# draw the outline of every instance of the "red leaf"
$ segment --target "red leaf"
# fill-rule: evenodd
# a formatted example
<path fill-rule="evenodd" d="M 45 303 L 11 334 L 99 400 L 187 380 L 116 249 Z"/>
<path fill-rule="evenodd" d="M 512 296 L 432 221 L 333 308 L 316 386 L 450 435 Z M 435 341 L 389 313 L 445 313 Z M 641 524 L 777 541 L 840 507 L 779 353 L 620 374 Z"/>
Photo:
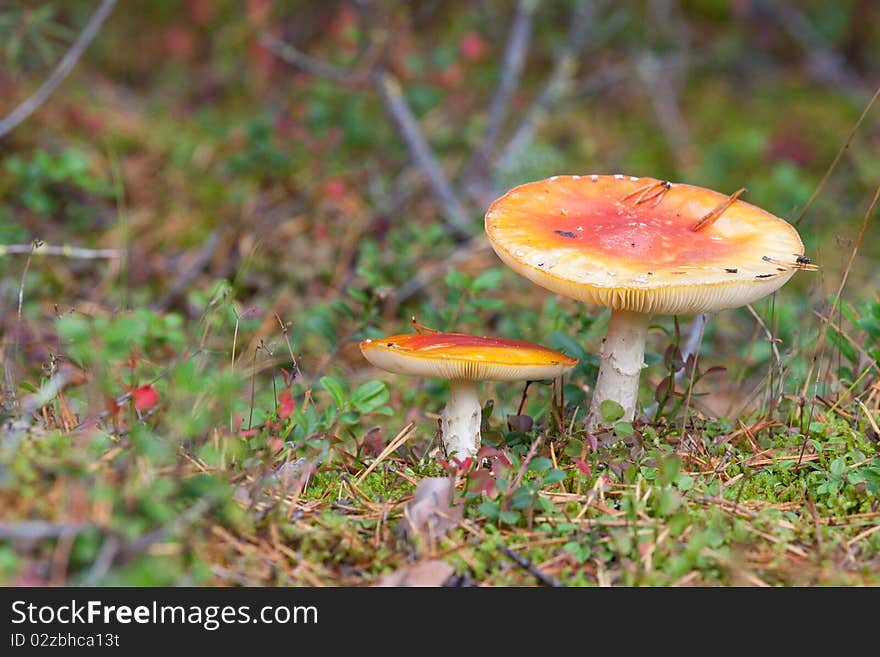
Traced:
<path fill-rule="evenodd" d="M 591 476 L 592 471 L 590 464 L 580 459 L 575 459 L 574 463 L 578 470 L 584 474 L 588 477 Z"/>
<path fill-rule="evenodd" d="M 462 460 L 457 457 L 453 455 L 452 460 L 455 464 L 456 468 L 459 473 L 462 473 L 470 470 L 473 461 L 472 457 L 468 456 Z"/>
<path fill-rule="evenodd" d="M 156 405 L 159 401 L 159 396 L 156 390 L 150 385 L 144 385 L 131 390 L 132 399 L 133 399 L 135 407 L 139 410 L 146 410 Z"/>
<path fill-rule="evenodd" d="M 279 417 L 283 419 L 290 417 L 294 409 L 294 403 L 290 389 L 286 388 L 278 395 L 279 406 L 278 411 Z"/>
<path fill-rule="evenodd" d="M 488 497 L 493 498 L 498 493 L 495 480 L 487 469 L 478 469 L 468 475 L 468 490 L 476 494 L 485 493 Z"/>
<path fill-rule="evenodd" d="M 477 32 L 472 31 L 465 34 L 460 40 L 459 47 L 461 53 L 464 58 L 470 61 L 478 61 L 484 58 L 488 50 L 488 45 L 485 39 Z"/>

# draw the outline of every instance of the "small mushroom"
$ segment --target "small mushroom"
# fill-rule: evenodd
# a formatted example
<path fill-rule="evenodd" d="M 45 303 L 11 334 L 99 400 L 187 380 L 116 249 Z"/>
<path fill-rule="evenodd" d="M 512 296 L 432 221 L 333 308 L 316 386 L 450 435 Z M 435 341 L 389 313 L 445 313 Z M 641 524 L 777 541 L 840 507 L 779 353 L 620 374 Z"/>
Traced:
<path fill-rule="evenodd" d="M 654 314 L 699 314 L 746 305 L 779 289 L 804 264 L 804 248 L 796 229 L 785 221 L 738 198 L 743 189 L 729 196 L 701 187 L 637 177 L 596 175 L 588 176 L 559 176 L 518 186 L 491 204 L 485 216 L 485 230 L 498 257 L 516 272 L 553 292 L 612 310 L 601 352 L 600 370 L 591 403 L 589 424 L 593 429 L 601 423 L 600 405 L 604 400 L 614 400 L 623 407 L 626 420 L 634 418 L 649 318 Z"/>
<path fill-rule="evenodd" d="M 549 379 L 560 376 L 576 365 L 576 359 L 539 345 L 523 341 L 454 333 L 429 332 L 397 335 L 360 342 L 360 348 L 365 358 L 375 366 L 394 373 L 445 379 L 450 383 L 449 399 L 441 415 L 441 437 L 448 456 L 455 456 L 460 459 L 475 455 L 480 445 L 481 408 L 478 398 L 478 385 L 481 380 L 518 381 Z"/>

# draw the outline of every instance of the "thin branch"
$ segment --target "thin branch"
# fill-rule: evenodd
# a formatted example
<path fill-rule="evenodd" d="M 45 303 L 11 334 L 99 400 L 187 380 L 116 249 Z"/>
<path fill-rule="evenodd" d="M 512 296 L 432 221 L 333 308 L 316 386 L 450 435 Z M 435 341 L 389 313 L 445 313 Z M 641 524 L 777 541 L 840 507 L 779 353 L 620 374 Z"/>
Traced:
<path fill-rule="evenodd" d="M 50 539 L 56 539 L 60 537 L 78 534 L 97 527 L 87 523 L 63 522 L 52 522 L 41 520 L 26 520 L 17 522 L 0 522 L 0 540 L 7 541 L 35 542 Z"/>
<path fill-rule="evenodd" d="M 179 274 L 170 291 L 159 301 L 154 305 L 153 310 L 164 311 L 184 293 L 198 275 L 207 266 L 221 242 L 221 233 L 220 229 L 215 229 L 206 238 L 192 262 L 185 271 Z"/>
<path fill-rule="evenodd" d="M 286 63 L 299 69 L 304 72 L 316 77 L 327 79 L 343 85 L 351 85 L 361 81 L 362 77 L 351 70 L 324 62 L 305 54 L 293 46 L 268 33 L 261 33 L 259 43 L 273 54 Z"/>
<path fill-rule="evenodd" d="M 860 100 L 867 97 L 868 89 L 865 82 L 847 63 L 844 57 L 838 52 L 828 47 L 826 40 L 811 24 L 804 14 L 795 6 L 782 0 L 774 0 L 770 2 L 761 2 L 761 9 L 770 11 L 776 22 L 801 49 L 806 60 L 806 69 L 816 80 L 829 85 L 836 90 L 845 89 Z"/>
<path fill-rule="evenodd" d="M 490 103 L 489 116 L 480 145 L 463 169 L 462 179 L 468 181 L 479 171 L 485 171 L 487 163 L 493 152 L 505 117 L 510 105 L 510 99 L 518 84 L 528 49 L 537 2 L 533 0 L 520 0 L 510 32 L 503 60 L 499 83 Z"/>
<path fill-rule="evenodd" d="M 73 44 L 49 78 L 38 88 L 36 92 L 0 121 L 0 138 L 5 136 L 23 122 L 35 111 L 44 104 L 59 85 L 70 72 L 96 35 L 116 4 L 116 0 L 103 0 Z"/>
<path fill-rule="evenodd" d="M 683 170 L 696 162 L 697 158 L 686 119 L 682 111 L 680 98 L 689 67 L 688 46 L 688 32 L 677 0 L 651 0 L 648 5 L 652 21 L 660 35 L 660 39 L 672 48 L 670 54 L 658 54 L 649 50 L 640 58 L 636 70 L 645 88 L 659 127 L 670 147 L 671 152 L 678 167 Z"/>
<path fill-rule="evenodd" d="M 397 80 L 387 71 L 379 69 L 372 74 L 373 80 L 387 110 L 404 140 L 413 158 L 427 178 L 430 187 L 441 207 L 445 224 L 460 238 L 466 238 L 471 234 L 472 224 L 469 215 L 448 179 L 425 138 Z"/>
<path fill-rule="evenodd" d="M 11 255 L 46 255 L 80 259 L 114 259 L 122 257 L 123 252 L 118 249 L 91 249 L 67 245 L 60 245 L 56 246 L 43 244 L 36 247 L 32 244 L 14 244 L 12 245 L 0 245 L 0 257 Z"/>
<path fill-rule="evenodd" d="M 538 129 L 549 113 L 551 108 L 565 95 L 570 91 L 578 63 L 577 59 L 586 44 L 590 24 L 594 16 L 596 7 L 594 0 L 579 0 L 572 9 L 568 37 L 564 45 L 558 50 L 550 76 L 513 135 L 508 141 L 497 161 L 496 169 L 504 171 L 531 144 Z"/>
<path fill-rule="evenodd" d="M 485 234 L 482 233 L 463 243 L 449 256 L 424 268 L 407 282 L 395 291 L 394 296 L 396 304 L 401 304 L 424 289 L 428 284 L 442 276 L 448 271 L 472 257 L 482 253 L 491 253 L 491 248 Z"/>
<path fill-rule="evenodd" d="M 549 587 L 565 587 L 566 585 L 559 580 L 545 573 L 531 561 L 502 544 L 497 547 L 503 554 L 512 560 L 519 566 L 531 574 L 542 584 Z"/>

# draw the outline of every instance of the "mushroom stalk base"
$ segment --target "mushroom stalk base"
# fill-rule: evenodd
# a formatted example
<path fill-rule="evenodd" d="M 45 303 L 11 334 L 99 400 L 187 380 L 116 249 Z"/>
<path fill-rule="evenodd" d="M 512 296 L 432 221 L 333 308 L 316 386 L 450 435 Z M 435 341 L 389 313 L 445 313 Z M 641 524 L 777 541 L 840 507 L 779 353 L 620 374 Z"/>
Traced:
<path fill-rule="evenodd" d="M 600 368 L 596 385 L 592 398 L 588 425 L 591 430 L 603 424 L 601 409 L 602 402 L 606 400 L 616 401 L 623 407 L 624 413 L 622 420 L 629 421 L 633 420 L 638 398 L 640 372 L 644 365 L 644 352 L 650 314 L 618 310 L 612 310 L 605 339 L 600 352 Z"/>
<path fill-rule="evenodd" d="M 460 460 L 476 455 L 480 445 L 481 411 L 477 391 L 478 383 L 471 381 L 451 381 L 449 400 L 441 414 L 441 428 L 442 440 L 448 457 L 456 456 Z"/>

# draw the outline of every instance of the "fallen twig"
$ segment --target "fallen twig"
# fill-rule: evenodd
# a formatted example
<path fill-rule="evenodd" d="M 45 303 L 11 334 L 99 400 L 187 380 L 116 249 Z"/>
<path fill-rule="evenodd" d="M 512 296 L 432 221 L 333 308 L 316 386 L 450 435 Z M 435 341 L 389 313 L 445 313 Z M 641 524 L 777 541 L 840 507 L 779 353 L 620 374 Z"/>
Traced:
<path fill-rule="evenodd" d="M 466 182 L 473 178 L 477 173 L 485 171 L 487 163 L 493 152 L 505 117 L 510 105 L 510 99 L 518 84 L 528 49 L 532 29 L 534 14 L 538 4 L 532 0 L 520 0 L 517 9 L 509 35 L 497 87 L 490 103 L 488 118 L 481 142 L 463 169 L 462 179 Z"/>
<path fill-rule="evenodd" d="M 589 26 L 594 14 L 596 3 L 592 0 L 578 0 L 572 10 L 568 37 L 564 45 L 557 51 L 552 70 L 542 89 L 497 159 L 496 169 L 503 171 L 525 151 L 534 139 L 535 134 L 553 106 L 568 92 L 577 68 L 577 56 L 584 48 L 589 31 Z"/>
<path fill-rule="evenodd" d="M 48 100 L 57 87 L 70 72 L 96 35 L 116 4 L 116 0 L 103 0 L 70 48 L 51 75 L 34 93 L 0 121 L 0 139 L 12 131 Z"/>
<path fill-rule="evenodd" d="M 400 85 L 394 77 L 386 71 L 379 69 L 373 73 L 372 78 L 387 110 L 402 136 L 413 158 L 427 178 L 430 187 L 441 206 L 444 222 L 460 238 L 468 238 L 472 231 L 469 215 L 445 174 L 423 134 L 413 113 L 404 96 Z"/>
<path fill-rule="evenodd" d="M 536 566 L 528 559 L 520 555 L 504 545 L 499 545 L 498 549 L 509 558 L 522 568 L 534 576 L 538 581 L 546 586 L 553 587 L 566 587 L 564 583 L 557 579 L 544 573 L 541 569 Z"/>

